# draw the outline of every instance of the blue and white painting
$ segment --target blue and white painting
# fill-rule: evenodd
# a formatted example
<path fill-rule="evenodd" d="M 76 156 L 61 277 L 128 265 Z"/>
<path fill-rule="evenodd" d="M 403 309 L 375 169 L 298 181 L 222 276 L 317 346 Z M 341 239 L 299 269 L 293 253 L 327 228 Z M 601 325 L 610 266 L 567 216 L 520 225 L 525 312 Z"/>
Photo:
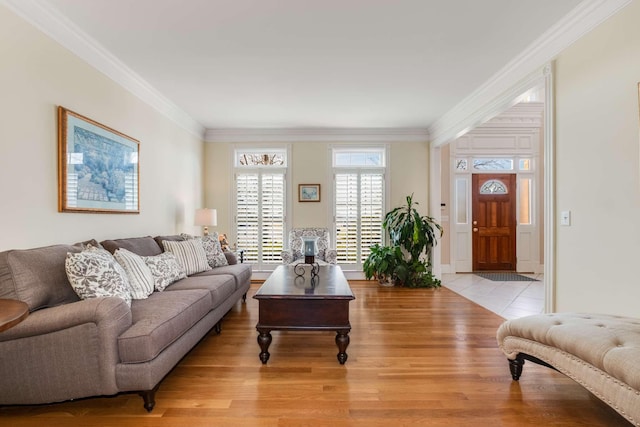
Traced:
<path fill-rule="evenodd" d="M 129 139 L 71 114 L 67 114 L 66 196 L 66 205 L 68 209 L 108 211 L 138 211 L 138 142 Z"/>

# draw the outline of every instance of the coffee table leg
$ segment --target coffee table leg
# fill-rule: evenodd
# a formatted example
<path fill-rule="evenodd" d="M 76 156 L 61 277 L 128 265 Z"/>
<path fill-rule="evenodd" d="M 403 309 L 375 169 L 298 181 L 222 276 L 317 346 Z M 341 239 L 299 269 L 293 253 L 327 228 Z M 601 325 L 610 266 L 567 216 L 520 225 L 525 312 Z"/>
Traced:
<path fill-rule="evenodd" d="M 338 330 L 335 340 L 339 350 L 337 357 L 340 364 L 344 364 L 347 360 L 348 356 L 346 352 L 346 349 L 349 344 L 350 340 L 348 333 L 349 333 L 349 330 Z"/>
<path fill-rule="evenodd" d="M 260 358 L 263 364 L 266 364 L 269 359 L 270 355 L 268 349 L 272 341 L 272 336 L 270 330 L 262 329 L 258 329 L 259 334 L 257 340 L 259 345 L 261 349 Z"/>

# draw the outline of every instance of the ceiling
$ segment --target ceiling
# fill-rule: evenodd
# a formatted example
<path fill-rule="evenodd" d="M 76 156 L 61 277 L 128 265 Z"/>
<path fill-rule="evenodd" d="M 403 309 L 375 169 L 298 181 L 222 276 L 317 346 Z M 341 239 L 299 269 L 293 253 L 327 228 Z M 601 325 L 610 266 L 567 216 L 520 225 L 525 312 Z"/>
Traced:
<path fill-rule="evenodd" d="M 43 4 L 54 8 L 182 111 L 207 129 L 237 128 L 427 128 L 489 79 L 579 4 L 579 0 L 136 0 L 41 0 Z"/>

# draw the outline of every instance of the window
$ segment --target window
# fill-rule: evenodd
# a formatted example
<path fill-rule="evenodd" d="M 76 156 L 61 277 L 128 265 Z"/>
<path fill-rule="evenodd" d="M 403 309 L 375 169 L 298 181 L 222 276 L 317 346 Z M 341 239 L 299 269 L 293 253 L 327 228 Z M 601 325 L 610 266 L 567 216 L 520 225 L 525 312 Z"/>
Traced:
<path fill-rule="evenodd" d="M 360 269 L 362 264 L 369 254 L 371 245 L 383 243 L 383 231 L 382 224 L 385 212 L 385 178 L 386 148 L 349 149 L 333 149 L 334 189 L 334 228 L 338 262 L 343 265 L 348 264 L 351 269 Z"/>
<path fill-rule="evenodd" d="M 235 150 L 235 213 L 236 239 L 238 247 L 244 249 L 245 261 L 254 263 L 257 270 L 270 269 L 269 265 L 281 264 L 281 255 L 284 245 L 284 240 L 286 213 L 286 190 L 287 152 L 285 148 L 278 150 Z"/>
<path fill-rule="evenodd" d="M 465 171 L 469 168 L 468 167 L 467 159 L 456 159 L 455 164 L 455 169 L 461 171 Z"/>
<path fill-rule="evenodd" d="M 505 158 L 473 158 L 473 170 L 513 170 L 514 166 L 514 162 L 513 159 Z"/>
<path fill-rule="evenodd" d="M 468 200 L 468 184 L 467 186 L 468 180 L 465 178 L 457 178 L 455 182 L 455 201 L 456 223 L 459 224 L 467 224 Z"/>
<path fill-rule="evenodd" d="M 531 159 L 526 158 L 523 158 L 519 159 L 519 170 L 526 171 L 532 170 L 531 169 Z"/>
<path fill-rule="evenodd" d="M 508 190 L 506 186 L 502 181 L 498 180 L 487 180 L 481 187 L 479 192 L 484 195 L 491 194 L 508 194 Z"/>
<path fill-rule="evenodd" d="M 533 180 L 530 178 L 520 178 L 519 181 L 519 219 L 518 221 L 520 225 L 530 225 L 533 223 L 532 218 L 532 184 Z"/>

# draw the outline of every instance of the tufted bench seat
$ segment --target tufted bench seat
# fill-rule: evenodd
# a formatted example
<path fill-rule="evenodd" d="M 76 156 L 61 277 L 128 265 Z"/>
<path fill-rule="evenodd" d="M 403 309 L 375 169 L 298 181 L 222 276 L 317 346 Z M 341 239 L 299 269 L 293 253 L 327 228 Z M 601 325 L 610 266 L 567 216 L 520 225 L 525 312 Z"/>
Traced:
<path fill-rule="evenodd" d="M 513 379 L 519 380 L 526 359 L 552 368 L 570 377 L 606 403 L 635 425 L 640 427 L 640 319 L 598 314 L 562 313 L 529 316 L 507 321 L 500 326 L 497 332 L 497 339 L 500 348 L 508 358 Z"/>

